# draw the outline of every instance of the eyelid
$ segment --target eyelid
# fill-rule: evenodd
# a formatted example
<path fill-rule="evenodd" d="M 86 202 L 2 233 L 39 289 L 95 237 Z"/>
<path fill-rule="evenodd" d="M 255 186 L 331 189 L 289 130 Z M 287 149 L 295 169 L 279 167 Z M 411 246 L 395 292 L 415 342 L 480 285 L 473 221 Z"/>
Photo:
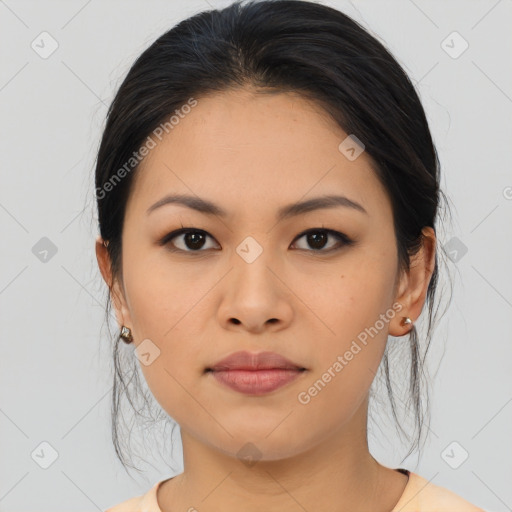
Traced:
<path fill-rule="evenodd" d="M 298 235 L 296 237 L 293 241 L 292 244 L 304 236 L 310 233 L 322 232 L 328 235 L 331 235 L 338 240 L 338 242 L 343 245 L 336 247 L 325 250 L 323 249 L 316 250 L 310 249 L 298 249 L 308 252 L 321 255 L 324 254 L 329 254 L 338 250 L 346 246 L 350 246 L 355 244 L 355 241 L 349 237 L 345 234 L 336 230 L 331 229 L 323 227 L 316 227 L 307 229 Z"/>
<path fill-rule="evenodd" d="M 319 227 L 306 229 L 295 237 L 291 245 L 304 236 L 310 233 L 322 232 L 337 239 L 341 246 L 328 249 L 327 250 L 321 249 L 316 250 L 312 249 L 297 249 L 299 250 L 319 254 L 329 254 L 338 250 L 346 246 L 350 246 L 355 244 L 355 240 L 352 239 L 345 234 L 336 230 L 323 227 Z M 190 232 L 195 233 L 200 233 L 215 240 L 213 236 L 203 229 L 188 226 L 173 231 L 165 235 L 162 239 L 158 241 L 158 244 L 164 246 L 169 245 L 171 240 L 179 236 Z M 171 248 L 171 252 L 179 252 L 193 254 L 197 254 L 207 251 L 200 249 L 195 251 L 191 250 L 185 250 L 177 248 Z"/>
<path fill-rule="evenodd" d="M 199 228 L 189 226 L 187 227 L 183 227 L 166 234 L 163 238 L 158 241 L 158 244 L 163 246 L 170 245 L 170 241 L 175 238 L 181 235 L 188 233 L 199 233 L 204 235 L 214 240 L 214 237 L 204 230 Z M 173 252 L 192 253 L 198 253 L 205 252 L 205 250 L 200 250 L 194 251 L 190 250 L 186 251 L 178 248 L 172 248 L 171 251 Z"/>

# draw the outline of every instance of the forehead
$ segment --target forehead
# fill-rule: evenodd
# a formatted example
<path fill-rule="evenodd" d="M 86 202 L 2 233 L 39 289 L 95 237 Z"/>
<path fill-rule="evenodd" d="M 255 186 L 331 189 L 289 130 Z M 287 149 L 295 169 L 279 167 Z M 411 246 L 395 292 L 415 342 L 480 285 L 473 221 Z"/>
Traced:
<path fill-rule="evenodd" d="M 343 194 L 364 205 L 369 210 L 389 207 L 387 196 L 375 174 L 372 160 L 364 151 L 354 160 L 348 159 L 339 147 L 349 137 L 330 116 L 316 103 L 294 93 L 264 93 L 241 89 L 197 98 L 197 104 L 179 117 L 179 121 L 160 138 L 136 171 L 130 199 L 140 207 L 147 208 L 166 193 L 177 192 L 218 199 L 244 209 L 259 204 L 285 204 L 312 196 L 336 193 Z"/>

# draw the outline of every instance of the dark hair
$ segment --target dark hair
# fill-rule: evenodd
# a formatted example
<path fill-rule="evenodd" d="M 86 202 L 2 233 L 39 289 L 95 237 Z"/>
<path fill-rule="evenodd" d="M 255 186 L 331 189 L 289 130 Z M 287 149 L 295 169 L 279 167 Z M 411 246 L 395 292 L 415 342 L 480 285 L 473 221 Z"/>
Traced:
<path fill-rule="evenodd" d="M 446 199 L 439 187 L 440 164 L 422 105 L 413 85 L 400 65 L 379 41 L 350 17 L 330 7 L 302 0 L 268 0 L 234 3 L 223 9 L 202 12 L 182 21 L 160 37 L 137 58 L 121 85 L 110 107 L 97 158 L 95 183 L 100 235 L 107 241 L 113 276 L 122 283 L 121 238 L 125 208 L 138 162 L 133 160 L 133 156 L 152 132 L 192 99 L 210 94 L 248 86 L 262 92 L 294 92 L 314 101 L 348 134 L 353 134 L 364 143 L 366 152 L 373 160 L 375 173 L 389 195 L 392 205 L 400 272 L 409 269 L 410 259 L 422 246 L 422 227 L 435 227 L 441 196 Z M 434 315 L 433 305 L 438 281 L 438 251 L 436 251 L 435 268 L 427 291 L 428 317 L 424 342 L 420 345 L 416 326 L 408 334 L 409 372 L 400 371 L 408 387 L 408 398 L 402 402 L 407 412 L 413 406 L 416 436 L 408 454 L 418 447 L 425 419 L 431 414 L 428 405 L 428 385 L 424 392 L 422 382 L 425 377 L 425 357 L 430 346 Z M 141 414 L 128 387 L 135 378 L 135 389 L 140 391 L 139 369 L 135 357 L 131 357 L 131 372 L 126 372 L 117 337 L 112 345 L 115 365 L 112 412 L 112 434 L 117 455 L 125 467 L 126 463 L 118 434 L 118 421 L 121 399 L 125 393 L 136 414 Z M 390 374 L 391 346 L 387 344 L 379 372 L 383 372 L 393 415 L 397 426 L 410 440 L 412 435 L 404 430 L 398 418 L 396 396 Z M 151 396 L 147 392 L 142 396 L 146 406 L 150 404 Z M 110 304 L 110 293 L 107 298 L 107 324 Z M 398 364 L 403 368 L 401 355 Z"/>

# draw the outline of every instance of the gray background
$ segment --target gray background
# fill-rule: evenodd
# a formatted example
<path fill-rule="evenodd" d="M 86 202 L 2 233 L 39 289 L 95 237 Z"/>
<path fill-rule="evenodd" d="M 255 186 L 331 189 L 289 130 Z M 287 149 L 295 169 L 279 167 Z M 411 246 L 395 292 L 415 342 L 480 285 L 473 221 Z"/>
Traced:
<path fill-rule="evenodd" d="M 110 438 L 110 357 L 106 330 L 103 326 L 105 292 L 95 261 L 96 216 L 94 209 L 93 163 L 108 104 L 134 58 L 158 36 L 184 17 L 208 8 L 228 5 L 227 1 L 26 1 L 0 0 L 0 52 L 1 164 L 0 213 L 2 242 L 0 284 L 1 345 L 0 372 L 0 511 L 75 511 L 100 510 L 145 491 L 157 481 L 182 471 L 179 444 L 169 470 L 157 456 L 150 458 L 144 474 L 128 476 L 115 457 Z M 501 512 L 512 510 L 512 275 L 511 266 L 512 176 L 509 151 L 512 133 L 511 0 L 487 1 L 324 1 L 354 17 L 387 45 L 417 84 L 440 155 L 444 188 L 452 202 L 456 221 L 439 238 L 449 249 L 458 251 L 449 262 L 456 290 L 449 310 L 436 332 L 431 361 L 433 410 L 430 437 L 421 457 L 416 454 L 402 463 L 404 453 L 391 426 L 370 426 L 371 451 L 384 465 L 406 467 L 488 509 Z M 30 46 L 46 30 L 59 45 L 55 52 L 45 59 Z M 451 35 L 456 30 L 470 46 L 459 56 L 463 41 Z M 470 457 L 455 470 L 463 455 L 465 450 Z M 53 449 L 57 458 L 46 470 L 40 466 L 51 463 Z M 49 249 L 45 262 L 41 260 L 44 249 Z"/>

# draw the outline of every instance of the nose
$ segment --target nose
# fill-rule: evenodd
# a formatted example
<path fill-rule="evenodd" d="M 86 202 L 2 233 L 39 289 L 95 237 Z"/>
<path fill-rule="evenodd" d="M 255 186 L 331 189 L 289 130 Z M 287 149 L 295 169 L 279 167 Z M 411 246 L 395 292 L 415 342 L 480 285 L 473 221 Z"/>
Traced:
<path fill-rule="evenodd" d="M 293 295 L 289 288 L 284 284 L 286 280 L 282 271 L 273 267 L 269 257 L 263 252 L 258 258 L 250 263 L 237 255 L 234 259 L 234 267 L 224 281 L 222 291 L 222 299 L 218 311 L 219 321 L 225 329 L 232 329 L 245 330 L 252 333 L 261 333 L 269 330 L 275 332 L 285 328 L 289 325 L 293 317 Z"/>

